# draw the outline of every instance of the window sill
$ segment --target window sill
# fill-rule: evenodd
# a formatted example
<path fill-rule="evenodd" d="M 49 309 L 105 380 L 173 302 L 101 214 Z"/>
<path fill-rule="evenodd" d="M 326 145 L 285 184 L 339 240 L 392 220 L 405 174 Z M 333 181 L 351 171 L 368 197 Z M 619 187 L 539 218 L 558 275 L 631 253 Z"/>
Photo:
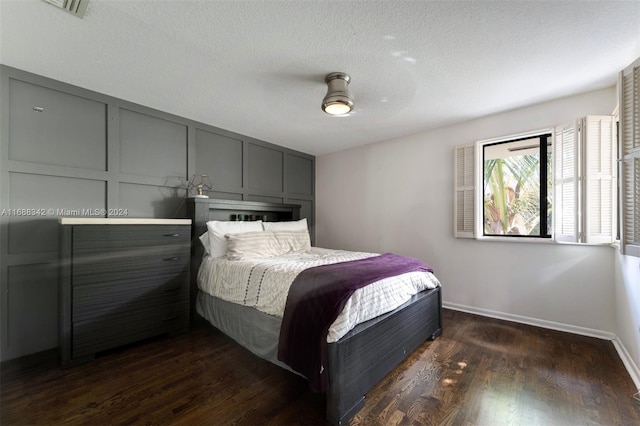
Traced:
<path fill-rule="evenodd" d="M 556 241 L 550 238 L 541 238 L 519 237 L 499 237 L 481 236 L 474 238 L 478 241 L 502 242 L 519 243 L 519 244 L 526 243 L 542 244 L 563 245 L 590 247 L 610 247 L 616 249 L 620 249 L 619 240 L 612 243 L 586 243 L 570 242 Z"/>
<path fill-rule="evenodd" d="M 511 237 L 489 236 L 480 236 L 475 238 L 477 239 L 475 240 L 482 241 L 509 242 L 524 243 L 547 244 L 556 243 L 553 239 L 549 238 L 543 238 L 521 237 Z"/>

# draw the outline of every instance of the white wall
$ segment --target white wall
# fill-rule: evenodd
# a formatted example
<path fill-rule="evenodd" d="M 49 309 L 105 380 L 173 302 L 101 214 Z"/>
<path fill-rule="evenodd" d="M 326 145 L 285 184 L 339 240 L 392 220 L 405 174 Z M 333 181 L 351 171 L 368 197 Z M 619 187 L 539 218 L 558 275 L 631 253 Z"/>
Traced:
<path fill-rule="evenodd" d="M 616 289 L 614 283 L 615 248 L 607 247 L 591 247 L 571 245 L 495 242 L 455 239 L 453 233 L 453 147 L 479 140 L 551 127 L 588 114 L 611 114 L 617 102 L 614 87 L 499 114 L 411 136 L 317 157 L 316 168 L 316 230 L 317 246 L 379 252 L 394 252 L 419 258 L 431 265 L 442 282 L 444 302 L 459 308 L 467 307 L 477 311 L 559 324 L 582 331 L 616 333 Z"/>
<path fill-rule="evenodd" d="M 627 365 L 627 369 L 631 372 L 637 387 L 640 387 L 640 376 L 638 366 L 640 366 L 640 259 L 635 257 L 623 256 L 616 253 L 615 272 L 616 297 L 615 304 L 615 308 L 617 324 L 618 328 L 616 333 L 621 344 L 626 352 L 626 358 L 624 355 L 622 360 L 633 365 Z"/>

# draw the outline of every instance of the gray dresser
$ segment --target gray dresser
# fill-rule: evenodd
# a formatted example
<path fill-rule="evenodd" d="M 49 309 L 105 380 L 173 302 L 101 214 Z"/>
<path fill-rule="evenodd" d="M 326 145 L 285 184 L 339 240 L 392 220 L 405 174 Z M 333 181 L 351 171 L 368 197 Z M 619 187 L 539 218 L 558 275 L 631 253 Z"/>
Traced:
<path fill-rule="evenodd" d="M 189 327 L 189 275 L 191 220 L 187 219 L 63 218 L 59 222 L 60 265 L 59 270 L 60 297 L 59 338 L 62 366 L 70 366 L 93 359 L 95 353 L 157 335 L 187 331 Z"/>

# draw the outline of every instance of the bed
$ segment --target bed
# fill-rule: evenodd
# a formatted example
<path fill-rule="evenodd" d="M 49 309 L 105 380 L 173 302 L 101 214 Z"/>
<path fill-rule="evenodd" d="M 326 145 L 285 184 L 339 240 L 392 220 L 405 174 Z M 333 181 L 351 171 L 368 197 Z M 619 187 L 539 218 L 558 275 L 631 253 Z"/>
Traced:
<path fill-rule="evenodd" d="M 326 417 L 332 424 L 346 424 L 363 406 L 366 392 L 376 384 L 421 344 L 440 335 L 442 330 L 442 305 L 440 286 L 417 293 L 396 309 L 358 324 L 336 341 L 326 344 L 327 370 L 328 385 L 324 391 L 326 396 Z M 253 308 L 224 300 L 199 289 L 197 282 L 201 264 L 204 271 L 207 267 L 203 246 L 197 238 L 207 231 L 207 221 L 260 220 L 267 222 L 296 221 L 300 219 L 300 205 L 196 198 L 187 201 L 188 216 L 193 220 L 192 269 L 191 292 L 192 316 L 200 315 L 217 328 L 256 354 L 284 368 L 291 369 L 287 365 L 278 360 L 278 334 L 283 322 L 277 317 Z"/>

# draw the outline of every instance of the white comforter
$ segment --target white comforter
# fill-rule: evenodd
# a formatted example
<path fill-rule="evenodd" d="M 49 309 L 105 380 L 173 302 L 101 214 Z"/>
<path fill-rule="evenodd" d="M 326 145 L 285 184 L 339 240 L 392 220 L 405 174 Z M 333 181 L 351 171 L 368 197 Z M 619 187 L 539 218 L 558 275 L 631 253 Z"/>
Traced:
<path fill-rule="evenodd" d="M 317 248 L 313 247 L 309 253 L 294 253 L 267 259 L 240 260 L 230 261 L 225 258 L 204 257 L 198 275 L 198 285 L 201 290 L 215 297 L 231 302 L 255 308 L 265 313 L 282 318 L 284 313 L 288 291 L 295 277 L 305 269 L 316 266 L 360 259 L 375 256 L 376 253 L 355 252 Z M 329 343 L 337 341 L 356 325 L 397 308 L 420 291 L 440 286 L 438 279 L 430 272 L 411 272 L 378 281 L 355 291 L 342 312 L 330 328 L 327 340 Z"/>

